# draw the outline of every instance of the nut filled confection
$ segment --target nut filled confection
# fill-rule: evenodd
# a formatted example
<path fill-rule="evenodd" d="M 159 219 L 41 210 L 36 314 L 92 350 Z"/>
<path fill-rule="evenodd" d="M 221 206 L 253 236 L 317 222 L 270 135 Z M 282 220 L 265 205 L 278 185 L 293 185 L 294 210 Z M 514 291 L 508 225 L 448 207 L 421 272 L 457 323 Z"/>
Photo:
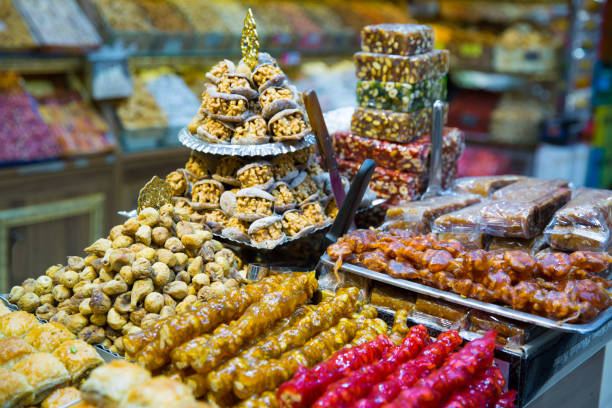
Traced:
<path fill-rule="evenodd" d="M 242 59 L 237 65 L 228 60 L 222 60 L 205 75 L 209 82 L 202 96 L 202 105 L 188 127 L 192 134 L 208 143 L 218 143 L 248 145 L 276 142 L 299 141 L 312 131 L 303 110 L 301 95 L 289 84 L 285 75 L 272 57 L 264 53 L 259 53 L 259 60 L 253 69 Z"/>
<path fill-rule="evenodd" d="M 350 132 L 339 132 L 334 135 L 334 144 L 341 160 L 341 166 L 348 175 L 355 174 L 361 162 L 367 158 L 373 160 L 378 164 L 369 187 L 378 195 L 393 204 L 411 201 L 418 198 L 427 185 L 430 150 L 430 136 L 434 101 L 446 99 L 446 74 L 448 70 L 449 56 L 446 50 L 433 50 L 433 29 L 429 26 L 409 24 L 380 24 L 364 27 L 361 34 L 363 51 L 354 55 L 358 80 L 356 92 L 357 104 L 350 121 Z M 442 158 L 443 188 L 449 188 L 456 174 L 458 160 L 464 150 L 464 134 L 458 129 L 444 128 Z M 448 107 L 445 103 L 443 120 L 445 123 Z"/>
<path fill-rule="evenodd" d="M 314 150 L 309 148 L 286 154 L 278 155 L 269 160 L 253 157 L 224 156 L 220 158 L 193 151 L 185 169 L 178 169 L 168 174 L 166 179 L 174 195 L 175 205 L 188 213 L 191 221 L 205 223 L 213 232 L 225 237 L 250 244 L 257 248 L 271 249 L 289 240 L 300 238 L 316 229 L 323 228 L 330 224 L 337 213 L 337 207 L 326 182 L 328 178 L 318 164 Z M 277 221 L 264 229 L 258 227 L 250 232 L 252 224 L 261 219 L 271 219 L 277 217 Z M 274 234 L 270 234 L 264 245 L 259 241 L 265 230 L 274 229 Z M 289 227 L 289 219 L 298 222 Z"/>

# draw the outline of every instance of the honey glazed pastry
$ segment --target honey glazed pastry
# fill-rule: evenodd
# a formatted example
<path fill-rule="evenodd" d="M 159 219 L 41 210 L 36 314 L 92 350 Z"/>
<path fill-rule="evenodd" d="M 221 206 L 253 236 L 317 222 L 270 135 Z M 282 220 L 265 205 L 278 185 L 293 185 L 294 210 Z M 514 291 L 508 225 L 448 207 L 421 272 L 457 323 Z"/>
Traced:
<path fill-rule="evenodd" d="M 56 388 L 66 385 L 70 382 L 70 375 L 60 360 L 48 353 L 34 353 L 27 356 L 13 366 L 13 371 L 23 375 L 26 379 L 29 385 L 33 388 L 34 396 L 31 403 L 35 405 L 41 402 Z"/>
<path fill-rule="evenodd" d="M 50 353 L 64 342 L 75 338 L 75 335 L 71 332 L 62 324 L 55 322 L 50 322 L 41 325 L 34 328 L 24 336 L 24 340 L 37 350 L 37 351 Z"/>
<path fill-rule="evenodd" d="M 32 403 L 34 395 L 34 390 L 32 386 L 30 386 L 25 376 L 19 373 L 5 369 L 0 368 L 0 407 L 4 408 L 21 407 L 30 405 Z"/>
<path fill-rule="evenodd" d="M 85 400 L 100 407 L 107 408 L 116 407 L 126 395 L 131 387 L 138 386 L 151 379 L 151 375 L 149 371 L 141 367 L 124 360 L 115 360 L 93 370 L 88 378 L 81 386 L 81 392 Z"/>
<path fill-rule="evenodd" d="M 62 343 L 58 348 L 53 351 L 53 355 L 62 362 L 70 374 L 73 385 L 77 383 L 96 367 L 104 363 L 104 361 L 100 356 L 93 346 L 81 340 L 70 340 Z"/>
<path fill-rule="evenodd" d="M 37 351 L 34 348 L 20 337 L 7 337 L 0 340 L 0 368 L 7 369 L 11 369 L 12 366 L 28 355 Z"/>
<path fill-rule="evenodd" d="M 81 399 L 81 395 L 79 390 L 74 387 L 66 387 L 64 388 L 57 389 L 42 402 L 41 408 L 62 408 L 67 405 L 75 403 Z"/>
<path fill-rule="evenodd" d="M 32 329 L 40 324 L 34 315 L 31 314 L 24 311 L 18 311 L 1 316 L 0 317 L 0 337 L 6 337 L 15 336 L 19 337 L 23 336 Z"/>

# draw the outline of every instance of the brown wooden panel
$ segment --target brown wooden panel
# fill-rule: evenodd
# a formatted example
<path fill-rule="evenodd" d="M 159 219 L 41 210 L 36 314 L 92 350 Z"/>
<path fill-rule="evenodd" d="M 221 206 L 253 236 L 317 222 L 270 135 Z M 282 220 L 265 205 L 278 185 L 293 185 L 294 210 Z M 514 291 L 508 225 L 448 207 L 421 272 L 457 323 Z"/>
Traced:
<path fill-rule="evenodd" d="M 42 275 L 48 266 L 59 263 L 66 264 L 66 255 L 82 255 L 82 251 L 89 243 L 89 224 L 90 220 L 88 215 L 79 215 L 41 223 L 11 228 L 9 232 L 10 259 L 9 264 L 9 286 L 19 284 L 28 278 Z"/>

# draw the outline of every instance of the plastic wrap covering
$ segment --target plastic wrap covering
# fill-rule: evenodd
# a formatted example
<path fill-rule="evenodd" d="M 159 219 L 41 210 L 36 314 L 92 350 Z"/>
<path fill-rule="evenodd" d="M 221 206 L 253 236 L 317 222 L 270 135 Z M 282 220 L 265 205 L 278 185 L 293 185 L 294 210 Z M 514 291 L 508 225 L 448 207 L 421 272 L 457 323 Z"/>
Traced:
<path fill-rule="evenodd" d="M 524 178 L 500 189 L 494 192 L 492 196 L 491 196 L 493 200 L 521 200 L 525 201 L 540 197 L 543 192 L 548 192 L 560 188 L 568 188 L 568 181 L 558 179 L 548 180 L 532 178 Z"/>
<path fill-rule="evenodd" d="M 481 200 L 480 196 L 472 194 L 454 194 L 450 195 L 435 197 L 429 199 L 408 203 L 400 206 L 388 208 L 385 226 L 387 229 L 395 228 L 408 230 L 417 233 L 426 233 L 431 231 L 433 221 L 440 216 L 477 203 Z"/>
<path fill-rule="evenodd" d="M 124 337 L 124 344 L 126 344 L 127 358 L 135 360 L 149 369 L 158 369 L 170 361 L 170 352 L 181 344 L 193 338 L 211 331 L 220 324 L 228 322 L 240 316 L 249 305 L 258 301 L 266 294 L 274 291 L 287 279 L 295 279 L 300 275 L 275 275 L 253 284 L 232 291 L 225 296 L 210 300 L 196 310 L 167 318 L 150 329 L 144 330 L 142 334 L 138 333 Z"/>
<path fill-rule="evenodd" d="M 459 192 L 471 193 L 480 195 L 484 197 L 488 197 L 497 190 L 525 178 L 523 176 L 513 175 L 500 175 L 498 176 L 468 177 L 460 178 L 455 181 L 454 189 Z"/>
<path fill-rule="evenodd" d="M 385 54 L 406 55 L 422 54 L 433 50 L 434 44 L 434 32 L 432 27 L 424 25 L 410 24 L 380 24 L 365 26 L 361 31 L 361 42 L 362 50 L 368 52 Z"/>
<path fill-rule="evenodd" d="M 483 233 L 481 226 L 481 212 L 486 203 L 480 203 L 456 211 L 445 214 L 435 219 L 433 226 L 433 232 L 437 233 L 440 238 L 456 239 L 469 249 L 481 249 L 485 248 L 486 240 L 486 234 Z"/>
<path fill-rule="evenodd" d="M 295 320 L 279 333 L 273 333 L 269 336 L 225 363 L 208 375 L 208 380 L 211 390 L 219 395 L 231 393 L 233 382 L 238 371 L 255 367 L 260 361 L 278 358 L 288 350 L 302 346 L 311 338 L 322 331 L 330 328 L 337 324 L 341 318 L 350 316 L 356 309 L 358 290 L 353 288 L 339 290 L 336 296 L 324 299 L 320 304 L 314 306 L 303 316 Z"/>
<path fill-rule="evenodd" d="M 411 201 L 418 197 L 424 188 L 424 177 L 418 174 L 412 173 L 406 173 L 387 169 L 378 166 L 374 171 L 369 184 L 370 189 L 375 192 L 378 197 L 387 199 L 391 203 L 395 203 Z M 339 170 L 351 178 L 355 176 L 359 169 L 361 162 L 338 159 Z"/>
<path fill-rule="evenodd" d="M 428 107 L 423 109 L 408 113 L 396 112 L 387 110 L 383 110 L 363 108 L 356 108 L 353 114 L 351 122 L 351 132 L 362 137 L 390 141 L 400 143 L 409 143 L 431 130 L 432 107 Z M 448 109 L 448 105 L 445 105 L 445 123 Z"/>
<path fill-rule="evenodd" d="M 288 316 L 300 305 L 305 303 L 312 295 L 317 286 L 317 282 L 313 274 L 303 275 L 282 285 L 279 290 L 265 295 L 259 302 L 252 304 L 245 310 L 244 314 L 229 325 L 218 329 L 202 343 L 201 338 L 195 338 L 177 348 L 172 354 L 173 362 L 177 367 L 182 368 L 188 365 L 198 373 L 206 373 L 216 367 L 224 360 L 238 352 L 241 346 L 251 339 L 255 338 L 271 327 L 278 320 Z"/>
<path fill-rule="evenodd" d="M 399 82 L 383 82 L 370 80 L 358 81 L 356 90 L 358 107 L 371 108 L 391 110 L 399 112 L 410 112 L 432 106 L 436 100 L 445 100 L 447 95 L 446 82 L 446 76 L 443 75 L 412 84 Z"/>
<path fill-rule="evenodd" d="M 535 255 L 546 247 L 546 241 L 544 235 L 539 235 L 531 239 L 504 238 L 496 237 L 492 238 L 488 246 L 489 251 L 502 251 L 522 250 L 532 255 Z"/>
<path fill-rule="evenodd" d="M 566 188 L 542 189 L 535 187 L 536 191 L 524 190 L 524 196 L 490 202 L 481 209 L 483 230 L 490 235 L 500 237 L 510 237 L 530 239 L 540 234 L 558 209 L 571 199 L 571 191 Z"/>
<path fill-rule="evenodd" d="M 591 250 L 600 251 L 605 250 L 610 246 L 612 222 L 612 190 L 581 189 L 577 191 L 572 199 L 562 208 L 556 212 L 551 222 L 544 231 L 548 243 L 555 248 L 568 251 L 583 250 Z"/>
<path fill-rule="evenodd" d="M 469 326 L 469 330 L 475 332 L 486 332 L 490 330 L 495 330 L 497 333 L 497 339 L 498 343 L 502 344 L 523 345 L 527 338 L 529 327 L 527 324 L 511 321 L 495 316 L 489 315 L 483 312 L 472 310 L 468 316 Z"/>
<path fill-rule="evenodd" d="M 446 74 L 449 67 L 449 52 L 446 50 L 436 50 L 430 52 L 413 56 L 401 56 L 363 52 L 359 52 L 354 55 L 357 77 L 361 80 L 373 80 L 385 82 L 398 82 L 414 84 L 424 80 Z"/>
<path fill-rule="evenodd" d="M 376 283 L 375 287 L 372 290 L 370 301 L 371 304 L 379 307 L 383 307 L 392 310 L 398 310 L 403 309 L 411 312 L 414 308 L 415 300 L 414 295 L 402 289 L 380 283 Z"/>
<path fill-rule="evenodd" d="M 430 144 L 429 137 L 424 137 L 408 144 L 400 144 L 379 140 L 361 137 L 357 135 L 352 135 L 348 133 L 336 133 L 334 136 L 334 149 L 341 158 L 358 162 L 361 162 L 369 158 L 376 161 L 377 166 L 404 172 L 411 172 L 420 173 L 426 171 L 430 149 Z M 448 133 L 449 128 L 447 128 L 445 133 Z"/>

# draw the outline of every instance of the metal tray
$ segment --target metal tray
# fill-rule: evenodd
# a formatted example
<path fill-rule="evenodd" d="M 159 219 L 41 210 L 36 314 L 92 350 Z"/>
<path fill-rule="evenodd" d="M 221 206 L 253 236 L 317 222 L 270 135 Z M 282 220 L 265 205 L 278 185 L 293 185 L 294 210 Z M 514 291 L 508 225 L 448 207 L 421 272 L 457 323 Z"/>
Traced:
<path fill-rule="evenodd" d="M 597 330 L 610 320 L 612 319 L 612 307 L 600 313 L 599 316 L 589 323 L 581 324 L 562 323 L 558 321 L 524 312 L 515 310 L 502 306 L 463 297 L 459 295 L 414 282 L 406 280 L 392 278 L 388 275 L 377 272 L 358 266 L 346 263 L 342 263 L 341 271 L 357 275 L 398 287 L 421 294 L 442 299 L 457 304 L 523 322 L 555 330 L 573 333 L 587 334 Z M 320 260 L 323 265 L 333 268 L 334 264 L 325 253 Z"/>
<path fill-rule="evenodd" d="M 178 132 L 178 139 L 184 146 L 202 153 L 217 155 L 244 156 L 273 156 L 295 152 L 306 148 L 315 144 L 315 138 L 313 134 L 306 135 L 302 140 L 294 142 L 282 142 L 253 145 L 219 144 L 209 143 L 199 139 L 191 134 L 186 127 Z"/>

